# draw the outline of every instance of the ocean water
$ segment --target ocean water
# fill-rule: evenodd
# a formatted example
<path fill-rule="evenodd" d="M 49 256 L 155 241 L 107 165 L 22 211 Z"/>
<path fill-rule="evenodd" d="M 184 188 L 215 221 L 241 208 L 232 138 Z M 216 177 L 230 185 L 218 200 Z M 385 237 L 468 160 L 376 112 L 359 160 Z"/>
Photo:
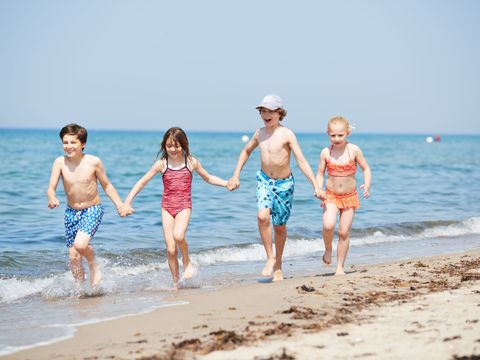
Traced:
<path fill-rule="evenodd" d="M 53 160 L 62 154 L 62 146 L 57 131 L 0 129 L 0 295 L 0 356 L 37 344 L 54 342 L 72 335 L 78 325 L 147 311 L 164 306 L 181 306 L 184 302 L 172 303 L 165 300 L 173 290 L 165 253 L 160 213 L 162 182 L 160 176 L 155 177 L 134 200 L 135 215 L 125 218 L 119 218 L 113 205 L 101 190 L 101 195 L 106 211 L 102 224 L 92 242 L 102 267 L 104 277 L 101 289 L 97 291 L 76 286 L 70 273 L 68 257 L 64 239 L 63 212 L 66 203 L 61 183 L 56 191 L 61 203 L 60 209 L 49 210 L 45 196 Z M 368 264 L 469 250 L 480 246 L 480 157 L 476 154 L 480 144 L 480 136 L 443 136 L 440 142 L 427 143 L 424 135 L 383 135 L 352 134 L 350 141 L 360 146 L 372 169 L 373 177 L 370 199 L 361 199 L 362 208 L 357 212 L 351 235 L 351 248 L 346 264 Z M 184 286 L 202 291 L 255 282 L 264 265 L 265 255 L 258 233 L 256 217 L 255 173 L 259 168 L 259 155 L 256 149 L 243 169 L 240 188 L 233 192 L 206 184 L 197 174 L 193 177 L 193 212 L 187 235 L 191 257 L 199 269 L 198 275 Z M 284 272 L 286 277 L 329 272 L 320 262 L 323 249 L 320 201 L 313 197 L 313 189 L 292 159 L 292 169 L 296 182 L 293 212 L 288 225 L 288 237 L 284 257 Z M 111 181 L 123 199 L 135 183 L 151 166 L 159 149 L 163 132 L 134 132 L 90 131 L 86 151 L 101 157 Z M 242 133 L 189 133 L 191 151 L 210 173 L 228 179 L 231 175 L 242 146 Z M 321 148 L 330 145 L 327 135 L 320 134 L 296 134 L 304 153 L 315 173 Z M 360 170 L 356 175 L 360 186 L 363 178 Z"/>

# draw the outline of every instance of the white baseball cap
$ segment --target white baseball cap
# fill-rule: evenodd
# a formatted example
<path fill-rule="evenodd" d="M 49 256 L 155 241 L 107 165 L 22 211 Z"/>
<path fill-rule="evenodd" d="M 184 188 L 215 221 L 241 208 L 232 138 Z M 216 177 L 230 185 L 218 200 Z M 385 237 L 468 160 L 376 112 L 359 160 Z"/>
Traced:
<path fill-rule="evenodd" d="M 270 110 L 284 109 L 283 108 L 284 104 L 283 101 L 278 95 L 270 94 L 271 95 L 266 95 L 263 99 L 261 104 L 256 107 L 257 109 L 262 108 L 266 108 Z"/>

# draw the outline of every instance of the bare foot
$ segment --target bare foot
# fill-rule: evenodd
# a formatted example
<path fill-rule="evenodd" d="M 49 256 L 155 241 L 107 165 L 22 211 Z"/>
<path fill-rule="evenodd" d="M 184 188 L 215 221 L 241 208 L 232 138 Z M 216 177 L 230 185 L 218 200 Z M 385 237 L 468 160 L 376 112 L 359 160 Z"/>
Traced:
<path fill-rule="evenodd" d="M 262 272 L 262 275 L 267 277 L 271 277 L 272 276 L 273 268 L 275 264 L 275 260 L 273 259 L 271 260 L 267 260 L 267 262 Z"/>
<path fill-rule="evenodd" d="M 337 269 L 335 273 L 335 276 L 339 276 L 346 275 L 346 273 L 342 270 L 344 269 Z"/>
<path fill-rule="evenodd" d="M 281 269 L 279 269 L 275 271 L 274 270 L 273 277 L 272 281 L 282 281 L 283 279 L 283 274 Z"/>
<path fill-rule="evenodd" d="M 332 255 L 331 251 L 325 251 L 322 257 L 322 262 L 323 262 L 325 266 L 327 266 L 331 265 L 332 259 Z"/>
<path fill-rule="evenodd" d="M 186 267 L 184 271 L 183 278 L 185 279 L 189 279 L 195 276 L 197 272 L 197 270 L 195 266 L 190 262 L 189 263 Z"/>
<path fill-rule="evenodd" d="M 95 263 L 97 262 L 93 262 L 89 267 L 90 271 L 90 283 L 92 288 L 94 288 L 100 284 L 102 277 L 102 275 L 99 266 Z"/>

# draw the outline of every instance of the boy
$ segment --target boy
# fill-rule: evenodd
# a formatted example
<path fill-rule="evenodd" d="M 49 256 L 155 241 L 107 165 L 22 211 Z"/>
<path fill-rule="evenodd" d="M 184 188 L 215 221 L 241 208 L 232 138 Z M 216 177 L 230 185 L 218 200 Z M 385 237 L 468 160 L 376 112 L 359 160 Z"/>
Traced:
<path fill-rule="evenodd" d="M 56 196 L 56 189 L 61 176 L 67 199 L 67 206 L 65 212 L 65 227 L 66 241 L 69 252 L 71 270 L 75 280 L 80 283 L 84 283 L 85 277 L 82 262 L 82 256 L 88 260 L 90 273 L 90 283 L 92 288 L 96 287 L 101 281 L 101 272 L 96 262 L 93 249 L 89 243 L 97 230 L 104 213 L 104 209 L 99 198 L 97 180 L 101 185 L 118 210 L 122 205 L 122 201 L 116 190 L 107 177 L 102 161 L 97 157 L 83 153 L 87 140 L 87 130 L 83 127 L 76 124 L 69 124 L 62 128 L 59 135 L 62 140 L 65 156 L 58 157 L 53 163 L 49 185 L 47 192 L 48 202 L 48 208 L 53 209 L 59 207 L 59 202 Z"/>
<path fill-rule="evenodd" d="M 282 257 L 287 234 L 286 225 L 290 215 L 292 207 L 294 187 L 294 180 L 290 167 L 290 159 L 292 151 L 298 165 L 314 188 L 315 196 L 320 197 L 321 190 L 317 184 L 312 169 L 304 157 L 295 135 L 291 130 L 283 126 L 280 122 L 286 115 L 282 99 L 276 95 L 266 95 L 257 108 L 264 123 L 264 127 L 257 129 L 253 136 L 241 151 L 234 173 L 227 186 L 230 191 L 240 187 L 240 172 L 254 149 L 259 145 L 261 156 L 261 169 L 257 173 L 257 191 L 258 225 L 261 238 L 267 254 L 267 262 L 261 275 L 272 277 L 273 281 L 283 280 L 282 267 Z M 274 258 L 272 246 L 272 231 L 270 225 L 270 215 L 273 223 L 276 253 Z"/>

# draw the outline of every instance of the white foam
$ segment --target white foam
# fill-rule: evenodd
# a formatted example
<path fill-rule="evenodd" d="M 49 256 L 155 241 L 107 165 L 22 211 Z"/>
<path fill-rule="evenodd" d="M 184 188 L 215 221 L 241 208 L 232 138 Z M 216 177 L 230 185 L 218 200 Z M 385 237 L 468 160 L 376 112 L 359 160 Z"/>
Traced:
<path fill-rule="evenodd" d="M 125 289 L 132 290 L 167 290 L 171 288 L 171 280 L 167 262 L 160 262 L 131 266 L 111 266 L 107 260 L 99 258 L 99 261 L 103 269 L 103 278 L 101 288 L 101 293 L 114 293 Z M 38 279 L 21 279 L 17 278 L 5 279 L 0 279 L 0 303 L 10 303 L 29 296 L 41 293 L 44 298 L 53 299 L 94 295 L 86 280 L 86 288 L 80 288 L 74 283 L 69 271 L 65 273 Z M 376 244 L 405 242 L 436 238 L 449 238 L 480 234 L 480 217 L 473 217 L 460 222 L 449 225 L 440 225 L 431 227 L 414 234 L 387 234 L 379 229 L 371 235 L 359 237 L 351 237 L 351 247 L 357 247 Z M 191 260 L 200 266 L 221 265 L 227 263 L 259 261 L 265 261 L 265 251 L 262 244 L 250 244 L 248 245 L 226 247 L 208 250 L 191 255 Z M 323 241 L 320 237 L 313 239 L 287 239 L 284 257 L 298 257 L 314 255 L 324 250 Z M 334 250 L 337 242 L 335 238 L 333 245 Z"/>
<path fill-rule="evenodd" d="M 50 278 L 43 278 L 30 280 L 24 279 L 13 278 L 7 279 L 0 279 L 0 303 L 10 303 L 15 301 L 21 298 L 35 294 L 41 292 L 45 288 L 50 285 L 54 282 L 54 278 L 48 277 Z"/>
<path fill-rule="evenodd" d="M 51 300 L 66 298 L 77 298 L 81 296 L 93 296 L 99 292 L 102 294 L 109 293 L 114 293 L 123 289 L 139 288 L 140 284 L 145 283 L 144 287 L 152 287 L 151 281 L 156 281 L 155 289 L 168 289 L 171 285 L 171 279 L 164 274 L 169 274 L 167 263 L 154 263 L 145 265 L 131 266 L 119 266 L 109 267 L 108 263 L 105 259 L 97 258 L 102 269 L 103 278 L 99 290 L 91 289 L 88 281 L 88 270 L 86 274 L 87 280 L 82 286 L 75 283 L 69 271 L 59 274 L 47 277 L 36 279 L 20 279 L 15 277 L 8 279 L 0 279 L 0 303 L 11 303 L 29 296 L 41 294 L 44 299 Z"/>
<path fill-rule="evenodd" d="M 448 225 L 441 225 L 426 229 L 416 234 L 403 235 L 401 234 L 389 235 L 379 230 L 370 235 L 359 237 L 351 237 L 350 241 L 350 245 L 354 247 L 385 243 L 394 243 L 412 241 L 416 241 L 420 239 L 426 239 L 448 237 L 455 237 L 480 234 L 480 217 L 473 217 L 459 223 Z M 225 248 L 220 248 L 206 251 L 191 256 L 199 265 L 213 265 L 232 262 L 261 261 L 265 260 L 265 251 L 263 245 L 259 244 L 252 244 L 245 246 L 236 246 Z M 287 239 L 284 253 L 284 257 L 308 256 L 324 250 L 323 240 L 319 238 L 313 239 Z M 336 250 L 336 238 L 333 243 L 333 249 Z"/>

